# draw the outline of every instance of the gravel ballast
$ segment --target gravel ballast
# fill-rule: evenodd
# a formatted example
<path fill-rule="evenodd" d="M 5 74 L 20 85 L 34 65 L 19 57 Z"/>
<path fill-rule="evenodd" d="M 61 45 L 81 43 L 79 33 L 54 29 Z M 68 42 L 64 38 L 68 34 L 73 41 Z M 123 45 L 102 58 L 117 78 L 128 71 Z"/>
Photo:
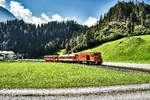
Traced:
<path fill-rule="evenodd" d="M 128 67 L 137 68 L 141 68 L 150 69 L 150 64 L 143 64 L 129 63 L 118 63 L 108 62 L 104 62 L 103 65 L 114 66 L 119 66 Z"/>
<path fill-rule="evenodd" d="M 128 91 L 133 90 L 146 89 L 150 89 L 150 84 L 137 84 L 133 85 L 123 85 L 113 86 L 109 86 L 93 87 L 77 88 L 68 88 L 52 89 L 0 89 L 0 95 L 13 95 L 15 96 L 18 95 L 16 96 L 21 95 L 71 95 L 82 94 L 80 95 L 85 94 L 89 94 L 102 93 L 106 93 L 114 91 Z"/>

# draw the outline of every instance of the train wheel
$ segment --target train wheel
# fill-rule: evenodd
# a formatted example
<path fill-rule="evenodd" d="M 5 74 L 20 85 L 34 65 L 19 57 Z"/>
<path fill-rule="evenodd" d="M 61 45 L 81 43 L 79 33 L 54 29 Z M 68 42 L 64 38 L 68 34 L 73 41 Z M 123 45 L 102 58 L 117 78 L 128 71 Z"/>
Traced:
<path fill-rule="evenodd" d="M 96 63 L 92 62 L 91 61 L 91 65 L 94 65 Z"/>
<path fill-rule="evenodd" d="M 87 60 L 86 64 L 89 65 L 89 62 Z"/>
<path fill-rule="evenodd" d="M 97 65 L 101 65 L 102 63 L 101 62 L 97 62 Z"/>
<path fill-rule="evenodd" d="M 87 61 L 87 65 L 91 65 L 92 63 L 93 62 Z"/>
<path fill-rule="evenodd" d="M 82 64 L 82 61 L 78 61 L 79 64 Z"/>

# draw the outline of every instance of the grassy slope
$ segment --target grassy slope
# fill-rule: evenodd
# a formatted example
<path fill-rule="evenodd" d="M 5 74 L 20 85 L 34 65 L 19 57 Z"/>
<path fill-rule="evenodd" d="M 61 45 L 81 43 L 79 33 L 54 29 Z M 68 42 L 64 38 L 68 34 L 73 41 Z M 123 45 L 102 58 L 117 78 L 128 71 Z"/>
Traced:
<path fill-rule="evenodd" d="M 150 35 L 146 35 L 144 36 L 140 36 L 128 37 L 118 40 L 111 42 L 109 42 L 95 48 L 86 50 L 82 52 L 102 52 L 102 55 L 105 62 L 107 61 L 108 63 L 108 61 L 113 62 L 127 62 L 144 63 L 150 63 Z"/>
<path fill-rule="evenodd" d="M 58 51 L 57 52 L 58 55 L 63 55 L 65 51 L 65 49 L 63 49 Z"/>
<path fill-rule="evenodd" d="M 69 64 L 51 63 L 33 63 L 27 62 L 29 63 L 21 62 L 23 63 L 15 62 L 1 62 L 0 65 L 0 88 L 51 88 L 70 87 L 89 86 L 97 86 L 125 84 L 144 83 L 149 83 L 150 81 L 150 75 L 145 74 L 141 74 L 125 72 L 121 72 L 104 69 L 100 68 L 96 68 L 78 65 Z"/>

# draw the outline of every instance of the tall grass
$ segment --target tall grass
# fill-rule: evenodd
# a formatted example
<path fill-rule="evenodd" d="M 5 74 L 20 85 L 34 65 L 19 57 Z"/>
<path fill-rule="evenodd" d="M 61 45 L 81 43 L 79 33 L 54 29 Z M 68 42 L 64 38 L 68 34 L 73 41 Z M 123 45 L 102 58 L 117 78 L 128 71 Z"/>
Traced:
<path fill-rule="evenodd" d="M 128 84 L 145 83 L 149 83 L 150 81 L 150 75 L 141 74 L 125 72 L 121 72 L 115 71 L 99 68 L 95 68 L 86 66 L 70 64 L 52 63 L 42 63 L 18 62 L 1 62 L 0 65 L 0 88 L 56 88 L 73 87 L 77 87 L 96 86 L 106 86 L 111 85 Z"/>

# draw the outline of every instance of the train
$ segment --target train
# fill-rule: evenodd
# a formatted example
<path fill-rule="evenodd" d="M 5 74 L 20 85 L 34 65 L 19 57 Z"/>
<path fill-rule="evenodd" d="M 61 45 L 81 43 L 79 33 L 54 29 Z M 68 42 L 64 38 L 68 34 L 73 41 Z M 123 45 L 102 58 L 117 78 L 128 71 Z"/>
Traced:
<path fill-rule="evenodd" d="M 79 64 L 85 63 L 90 65 L 91 64 L 101 65 L 103 62 L 103 60 L 100 52 L 96 53 L 88 53 L 74 54 L 59 55 L 50 55 L 44 56 L 44 60 L 47 62 L 66 62 L 77 63 L 81 63 Z"/>

